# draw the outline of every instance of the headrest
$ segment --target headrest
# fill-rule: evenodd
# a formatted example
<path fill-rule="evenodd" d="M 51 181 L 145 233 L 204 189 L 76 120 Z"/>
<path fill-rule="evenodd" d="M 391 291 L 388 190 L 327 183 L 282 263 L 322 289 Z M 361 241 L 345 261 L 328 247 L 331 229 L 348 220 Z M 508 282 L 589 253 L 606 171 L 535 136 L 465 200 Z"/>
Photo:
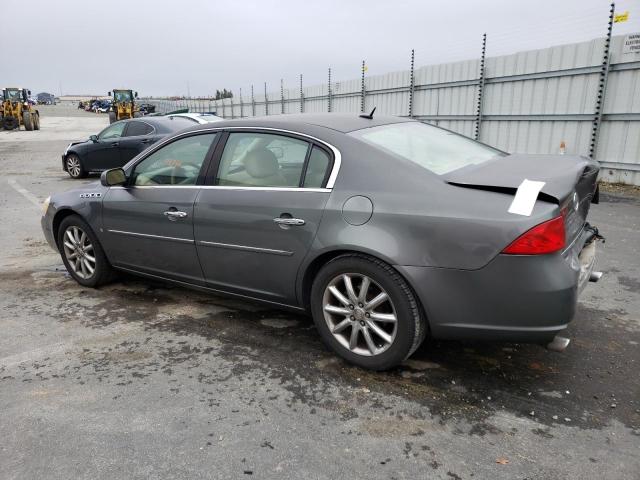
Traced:
<path fill-rule="evenodd" d="M 279 166 L 277 158 L 273 152 L 265 148 L 261 148 L 252 151 L 247 154 L 245 158 L 244 163 L 247 172 L 251 177 L 258 178 L 263 178 L 275 175 L 277 175 L 279 171 Z"/>

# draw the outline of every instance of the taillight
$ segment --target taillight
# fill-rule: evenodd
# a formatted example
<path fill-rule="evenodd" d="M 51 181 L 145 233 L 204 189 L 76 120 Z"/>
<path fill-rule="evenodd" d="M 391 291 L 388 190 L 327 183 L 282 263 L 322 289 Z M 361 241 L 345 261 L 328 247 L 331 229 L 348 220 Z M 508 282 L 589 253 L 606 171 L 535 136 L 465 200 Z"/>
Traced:
<path fill-rule="evenodd" d="M 526 255 L 535 255 L 552 253 L 561 250 L 565 245 L 566 240 L 565 233 L 564 216 L 562 215 L 542 223 L 530 229 L 519 237 L 503 250 L 503 254 Z"/>

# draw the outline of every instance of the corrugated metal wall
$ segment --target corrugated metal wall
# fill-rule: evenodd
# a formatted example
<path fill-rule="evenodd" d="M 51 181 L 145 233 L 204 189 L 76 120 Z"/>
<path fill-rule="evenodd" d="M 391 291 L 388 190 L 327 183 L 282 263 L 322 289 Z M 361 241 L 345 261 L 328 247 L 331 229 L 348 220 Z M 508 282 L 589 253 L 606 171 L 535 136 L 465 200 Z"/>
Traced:
<path fill-rule="evenodd" d="M 531 153 L 558 153 L 561 142 L 565 142 L 566 152 L 588 155 L 590 144 L 604 50 L 604 39 L 486 58 L 485 83 L 482 99 L 481 141 L 510 152 Z M 624 36 L 612 37 L 610 67 L 598 144 L 595 156 L 602 164 L 603 180 L 640 185 L 640 53 L 623 54 Z M 416 68 L 414 72 L 413 117 L 471 136 L 475 133 L 479 85 L 480 59 Z M 239 97 L 219 101 L 197 100 L 152 100 L 162 112 L 186 106 L 192 111 L 214 111 L 226 118 L 257 115 L 328 111 L 330 103 L 332 112 L 360 112 L 362 103 L 362 89 L 361 78 L 347 81 L 332 82 L 330 102 L 328 84 L 303 87 L 303 102 L 300 98 L 300 86 L 267 93 L 268 103 L 264 94 L 255 94 L 253 100 L 245 95 L 241 106 Z M 364 110 L 368 112 L 375 106 L 378 114 L 409 116 L 411 72 L 407 70 L 383 75 L 365 77 Z"/>

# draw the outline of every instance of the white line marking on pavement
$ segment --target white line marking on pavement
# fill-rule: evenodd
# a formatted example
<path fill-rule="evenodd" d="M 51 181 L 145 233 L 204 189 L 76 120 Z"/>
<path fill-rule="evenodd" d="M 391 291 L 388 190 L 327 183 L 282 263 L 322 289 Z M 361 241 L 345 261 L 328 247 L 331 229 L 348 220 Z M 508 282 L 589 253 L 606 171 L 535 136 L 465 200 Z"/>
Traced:
<path fill-rule="evenodd" d="M 39 209 L 42 207 L 42 202 L 33 194 L 19 184 L 19 183 L 10 177 L 8 180 L 9 185 L 24 197 L 35 206 Z"/>

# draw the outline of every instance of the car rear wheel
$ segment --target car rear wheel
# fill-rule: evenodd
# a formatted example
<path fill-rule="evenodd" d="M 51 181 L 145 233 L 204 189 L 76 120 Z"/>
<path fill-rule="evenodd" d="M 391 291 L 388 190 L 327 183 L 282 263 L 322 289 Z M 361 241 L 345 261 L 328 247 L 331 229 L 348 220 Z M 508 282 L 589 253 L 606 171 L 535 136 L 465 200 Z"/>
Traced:
<path fill-rule="evenodd" d="M 376 259 L 361 254 L 348 254 L 333 259 L 320 270 L 312 286 L 311 307 L 314 321 L 323 339 L 338 355 L 359 366 L 375 370 L 384 370 L 397 365 L 410 356 L 424 339 L 426 332 L 426 323 L 413 292 L 404 280 L 392 267 Z"/>
<path fill-rule="evenodd" d="M 79 157 L 74 154 L 69 154 L 66 158 L 65 163 L 66 169 L 69 175 L 73 178 L 77 179 L 86 177 L 86 172 L 83 167 Z"/>
<path fill-rule="evenodd" d="M 97 287 L 111 281 L 114 276 L 114 271 L 109 263 L 97 238 L 87 223 L 80 217 L 76 215 L 70 215 L 62 221 L 58 230 L 58 245 L 64 265 L 71 276 L 81 285 L 91 287 Z"/>

